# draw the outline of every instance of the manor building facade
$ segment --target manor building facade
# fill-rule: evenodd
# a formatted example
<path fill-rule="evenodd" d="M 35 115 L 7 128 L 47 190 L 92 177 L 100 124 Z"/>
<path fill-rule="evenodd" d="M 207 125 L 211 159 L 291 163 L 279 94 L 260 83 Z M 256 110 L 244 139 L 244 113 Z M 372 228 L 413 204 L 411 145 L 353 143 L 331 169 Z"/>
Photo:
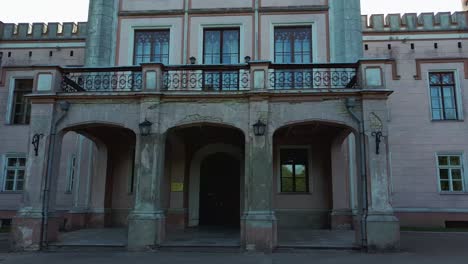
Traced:
<path fill-rule="evenodd" d="M 282 1 L 262 0 L 216 1 L 212 0 L 91 0 L 88 23 L 0 24 L 0 163 L 1 169 L 0 215 L 5 225 L 11 222 L 13 247 L 18 250 L 36 250 L 61 240 L 64 233 L 78 230 L 118 228 L 125 231 L 125 248 L 136 250 L 167 245 L 173 234 L 206 228 L 219 228 L 233 232 L 239 247 L 246 250 L 271 251 L 282 245 L 289 230 L 328 230 L 353 233 L 352 246 L 379 250 L 398 249 L 400 227 L 458 227 L 468 223 L 468 179 L 465 173 L 468 129 L 464 121 L 468 64 L 466 53 L 468 27 L 467 12 L 447 13 L 361 16 L 359 0 L 294 0 L 285 5 Z"/>

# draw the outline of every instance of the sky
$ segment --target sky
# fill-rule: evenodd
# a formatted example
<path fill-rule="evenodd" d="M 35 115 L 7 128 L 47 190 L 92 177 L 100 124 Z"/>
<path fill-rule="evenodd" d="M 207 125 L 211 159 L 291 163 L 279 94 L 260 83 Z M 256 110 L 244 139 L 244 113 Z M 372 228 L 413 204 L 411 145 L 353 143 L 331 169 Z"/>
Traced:
<path fill-rule="evenodd" d="M 78 22 L 87 20 L 87 13 L 89 0 L 0 0 L 0 20 L 5 23 L 34 22 Z M 362 6 L 362 14 L 410 13 L 432 12 L 447 11 L 461 11 L 461 0 L 365 0 L 361 0 Z M 223 0 L 226 1 L 237 1 L 235 0 Z"/>

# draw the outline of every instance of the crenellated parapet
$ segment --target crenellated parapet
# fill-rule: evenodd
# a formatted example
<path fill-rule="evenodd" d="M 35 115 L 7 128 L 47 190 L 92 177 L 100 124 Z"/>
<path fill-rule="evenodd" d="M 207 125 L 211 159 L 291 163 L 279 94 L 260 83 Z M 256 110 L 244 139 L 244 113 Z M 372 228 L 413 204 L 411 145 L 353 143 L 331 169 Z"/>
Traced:
<path fill-rule="evenodd" d="M 82 22 L 76 23 L 72 22 L 62 23 L 35 23 L 31 24 L 27 23 L 21 23 L 17 24 L 0 22 L 0 40 L 52 40 L 75 39 L 85 39 L 87 36 L 87 22 Z"/>
<path fill-rule="evenodd" d="M 432 31 L 451 31 L 468 30 L 468 12 L 457 12 L 453 13 L 447 12 L 441 12 L 436 14 L 432 13 L 422 13 L 418 15 L 414 13 L 400 14 L 389 14 L 385 17 L 383 14 L 371 15 L 369 19 L 367 15 L 361 16 L 363 31 L 364 33 L 379 32 L 393 32 Z"/>

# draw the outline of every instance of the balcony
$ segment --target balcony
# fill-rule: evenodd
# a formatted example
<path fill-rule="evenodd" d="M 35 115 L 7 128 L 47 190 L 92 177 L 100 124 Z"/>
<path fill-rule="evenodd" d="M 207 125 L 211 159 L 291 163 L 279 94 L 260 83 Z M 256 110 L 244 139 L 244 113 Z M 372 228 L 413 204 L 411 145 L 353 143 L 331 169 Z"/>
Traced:
<path fill-rule="evenodd" d="M 188 92 L 202 93 L 207 92 L 227 93 L 232 92 L 239 92 L 255 90 L 280 91 L 295 91 L 302 90 L 315 91 L 353 89 L 358 89 L 358 72 L 359 64 L 274 64 L 267 62 L 253 62 L 249 64 L 229 65 L 177 65 L 145 64 L 141 66 L 98 68 L 60 68 L 61 84 L 59 93 L 71 93 L 130 92 L 134 93 L 143 92 L 161 92 L 165 93 Z"/>

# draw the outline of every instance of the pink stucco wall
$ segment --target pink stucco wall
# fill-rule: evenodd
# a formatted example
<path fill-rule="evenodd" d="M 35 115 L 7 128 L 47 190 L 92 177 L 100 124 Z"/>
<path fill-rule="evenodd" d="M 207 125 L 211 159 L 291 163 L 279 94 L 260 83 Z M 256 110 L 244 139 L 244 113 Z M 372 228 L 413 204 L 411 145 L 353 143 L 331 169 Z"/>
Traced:
<path fill-rule="evenodd" d="M 389 121 L 389 142 L 391 163 L 392 201 L 396 211 L 404 210 L 401 215 L 408 225 L 417 225 L 418 212 L 422 211 L 429 212 L 433 215 L 442 210 L 453 213 L 460 212 L 468 213 L 468 192 L 460 193 L 440 193 L 438 185 L 438 179 L 436 153 L 464 154 L 465 182 L 465 192 L 468 178 L 466 172 L 468 144 L 466 118 L 468 102 L 468 96 L 465 88 L 468 84 L 464 55 L 468 44 L 468 40 L 464 37 L 454 40 L 450 34 L 456 33 L 448 31 L 420 34 L 416 35 L 394 34 L 391 41 L 389 36 L 374 34 L 365 34 L 365 43 L 369 47 L 364 52 L 366 58 L 390 58 L 395 59 L 400 80 L 393 80 L 391 73 L 385 76 L 386 87 L 394 91 L 388 103 L 390 110 Z M 456 121 L 433 121 L 431 117 L 431 111 L 428 76 L 429 71 L 446 71 L 455 73 L 457 88 L 457 102 L 459 106 L 459 114 L 462 118 Z M 458 48 L 458 42 L 462 42 L 462 48 Z M 420 75 L 421 79 L 416 79 L 415 75 Z M 439 46 L 436 50 L 434 42 Z M 420 72 L 416 71 L 419 64 Z M 387 45 L 391 43 L 391 50 Z M 414 50 L 410 47 L 414 43 Z M 425 62 L 420 59 L 430 60 Z"/>

